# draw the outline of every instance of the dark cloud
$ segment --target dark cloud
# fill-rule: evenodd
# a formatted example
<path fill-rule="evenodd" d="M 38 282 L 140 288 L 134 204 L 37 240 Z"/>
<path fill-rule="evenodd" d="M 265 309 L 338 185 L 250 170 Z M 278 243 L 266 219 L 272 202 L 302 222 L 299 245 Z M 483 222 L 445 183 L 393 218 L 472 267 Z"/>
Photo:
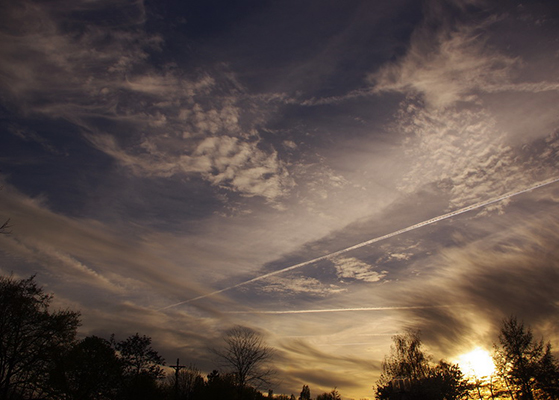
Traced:
<path fill-rule="evenodd" d="M 536 215 L 527 220 L 514 210 L 518 207 L 511 207 L 505 215 L 488 222 L 483 219 L 467 224 L 468 230 L 463 237 L 478 238 L 449 248 L 429 261 L 437 266 L 421 278 L 426 283 L 417 290 L 409 288 L 406 300 L 412 304 L 451 304 L 446 308 L 426 308 L 411 311 L 409 325 L 421 329 L 428 343 L 446 354 L 459 343 L 465 344 L 469 341 L 482 339 L 487 343 L 494 343 L 502 320 L 511 315 L 515 315 L 538 330 L 538 334 L 548 334 L 557 321 L 549 317 L 557 313 L 557 301 L 556 286 L 559 281 L 559 272 L 556 230 L 557 222 L 550 212 L 556 205 L 544 206 L 528 199 L 517 206 L 543 209 Z"/>

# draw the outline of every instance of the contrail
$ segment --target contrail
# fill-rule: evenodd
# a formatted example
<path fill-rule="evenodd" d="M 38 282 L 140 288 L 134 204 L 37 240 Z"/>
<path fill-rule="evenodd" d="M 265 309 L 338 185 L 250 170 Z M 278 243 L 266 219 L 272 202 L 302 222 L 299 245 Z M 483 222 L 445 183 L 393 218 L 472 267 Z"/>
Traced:
<path fill-rule="evenodd" d="M 376 307 L 341 308 L 325 309 L 290 310 L 258 310 L 236 311 L 226 311 L 225 314 L 296 314 L 319 313 L 345 312 L 354 311 L 360 312 L 363 311 L 382 311 L 405 310 L 421 309 L 444 308 L 451 308 L 465 306 L 462 304 L 457 306 L 449 305 L 427 306 L 398 306 Z"/>
<path fill-rule="evenodd" d="M 349 247 L 288 267 L 265 274 L 256 277 L 222 289 L 161 308 L 160 311 L 181 305 L 186 304 L 209 297 L 258 281 L 286 272 L 307 266 L 314 263 L 332 258 L 340 255 L 390 238 L 440 221 L 446 219 L 498 202 L 554 183 L 558 182 L 559 178 L 551 178 L 519 191 L 512 192 L 453 211 L 430 219 L 407 227 L 382 236 L 371 239 Z"/>

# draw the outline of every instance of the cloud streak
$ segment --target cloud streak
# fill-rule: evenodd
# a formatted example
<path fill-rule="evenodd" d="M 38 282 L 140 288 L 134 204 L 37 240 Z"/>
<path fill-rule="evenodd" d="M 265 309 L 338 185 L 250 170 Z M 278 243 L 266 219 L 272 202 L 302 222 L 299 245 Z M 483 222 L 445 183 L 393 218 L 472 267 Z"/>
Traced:
<path fill-rule="evenodd" d="M 553 178 L 538 183 L 524 189 L 505 194 L 501 196 L 477 203 L 427 220 L 376 238 L 368 240 L 352 246 L 304 262 L 262 275 L 222 289 L 161 308 L 160 311 L 197 301 L 206 298 L 262 280 L 280 274 L 307 266 L 318 262 L 336 257 L 346 253 L 402 234 L 455 216 L 484 207 L 488 206 L 527 192 L 559 182 L 559 178 Z"/>
<path fill-rule="evenodd" d="M 436 308 L 453 308 L 466 307 L 462 304 L 457 305 L 444 305 L 422 306 L 400 306 L 378 307 L 365 307 L 343 308 L 321 309 L 293 310 L 257 310 L 235 311 L 225 311 L 224 314 L 269 314 L 273 315 L 275 314 L 279 315 L 284 314 L 303 314 L 326 313 L 353 312 L 366 312 L 387 311 L 410 310 L 414 310 Z"/>

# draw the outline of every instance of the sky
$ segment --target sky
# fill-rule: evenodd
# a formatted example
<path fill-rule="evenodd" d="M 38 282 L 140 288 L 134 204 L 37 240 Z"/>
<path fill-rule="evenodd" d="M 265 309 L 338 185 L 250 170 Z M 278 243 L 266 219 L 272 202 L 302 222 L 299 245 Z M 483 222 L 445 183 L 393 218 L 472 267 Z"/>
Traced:
<path fill-rule="evenodd" d="M 80 335 L 124 338 L 137 332 L 150 336 L 154 346 L 171 365 L 177 358 L 208 373 L 219 365 L 209 349 L 220 345 L 224 331 L 238 324 L 256 329 L 276 351 L 276 393 L 298 394 L 305 383 L 313 396 L 336 387 L 345 398 L 370 399 L 393 335 L 419 328 L 428 353 L 451 361 L 479 347 L 491 350 L 503 318 L 514 315 L 559 349 L 559 10 L 554 1 L 412 0 L 188 0 L 21 0 L 0 3 L 0 220 L 10 219 L 11 233 L 0 237 L 0 274 L 23 278 L 35 274 L 37 282 L 54 295 L 54 307 L 81 311 Z"/>

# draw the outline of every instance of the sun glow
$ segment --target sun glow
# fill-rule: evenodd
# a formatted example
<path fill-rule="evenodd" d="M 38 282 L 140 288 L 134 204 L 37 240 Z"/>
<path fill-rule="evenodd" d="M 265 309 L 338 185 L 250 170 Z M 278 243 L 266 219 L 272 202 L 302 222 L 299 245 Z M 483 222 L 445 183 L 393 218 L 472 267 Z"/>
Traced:
<path fill-rule="evenodd" d="M 478 378 L 489 376 L 495 372 L 495 366 L 493 360 L 489 352 L 481 348 L 477 348 L 470 352 L 462 355 L 458 358 L 458 364 L 466 376 Z"/>

